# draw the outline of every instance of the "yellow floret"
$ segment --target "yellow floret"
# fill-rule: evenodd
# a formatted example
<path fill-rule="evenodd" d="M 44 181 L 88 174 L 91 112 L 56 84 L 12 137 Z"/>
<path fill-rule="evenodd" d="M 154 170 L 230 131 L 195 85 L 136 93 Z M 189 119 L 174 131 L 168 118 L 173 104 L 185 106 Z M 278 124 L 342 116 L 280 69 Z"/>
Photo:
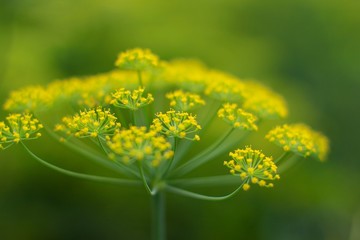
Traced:
<path fill-rule="evenodd" d="M 50 93 L 44 88 L 40 86 L 30 86 L 11 92 L 9 97 L 3 106 L 5 110 L 20 112 L 25 112 L 37 110 L 41 110 L 48 107 L 52 104 L 54 100 L 54 96 Z"/>
<path fill-rule="evenodd" d="M 156 67 L 159 65 L 159 60 L 158 56 L 154 55 L 149 49 L 145 49 L 135 48 L 136 49 L 131 49 L 124 52 L 120 53 L 116 61 L 115 65 L 120 68 L 123 69 L 133 70 L 140 71 L 151 68 Z"/>
<path fill-rule="evenodd" d="M 30 114 L 10 114 L 6 119 L 8 123 L 0 122 L 0 145 L 4 148 L 13 144 L 14 143 L 19 143 L 20 141 L 31 140 L 39 138 L 42 135 L 38 132 L 43 128 L 43 125 L 39 123 L 39 121 Z"/>
<path fill-rule="evenodd" d="M 166 94 L 166 99 L 167 97 L 170 101 L 170 106 L 179 111 L 187 111 L 194 108 L 198 107 L 202 105 L 205 105 L 205 101 L 202 99 L 200 95 L 193 93 L 189 92 L 185 92 L 181 90 L 176 90 L 178 91 L 171 92 Z"/>
<path fill-rule="evenodd" d="M 174 110 L 170 110 L 165 113 L 156 113 L 156 117 L 153 121 L 152 129 L 155 129 L 160 132 L 166 135 L 171 137 L 184 138 L 190 140 L 195 140 L 199 142 L 200 138 L 197 134 L 192 137 L 188 137 L 202 128 L 196 121 L 196 117 L 186 112 L 179 112 Z"/>
<path fill-rule="evenodd" d="M 250 82 L 245 83 L 244 99 L 243 108 L 248 111 L 254 114 L 258 117 L 262 119 L 269 119 L 284 118 L 287 116 L 288 112 L 286 103 L 283 97 L 272 91 L 266 87 L 258 83 Z"/>
<path fill-rule="evenodd" d="M 289 125 L 285 123 L 284 125 L 276 127 L 269 132 L 266 137 L 269 141 L 274 143 L 282 147 L 284 151 L 290 151 L 300 155 L 304 157 L 313 156 L 317 158 L 322 161 L 325 161 L 329 148 L 328 139 L 322 134 L 313 130 L 305 124 L 293 124 Z"/>
<path fill-rule="evenodd" d="M 234 128 L 240 128 L 246 130 L 255 130 L 255 132 L 258 128 L 255 122 L 256 122 L 256 118 L 253 114 L 246 112 L 240 108 L 237 107 L 237 104 L 233 103 L 234 104 L 226 103 L 218 110 L 218 117 L 221 118 L 228 123 Z"/>
<path fill-rule="evenodd" d="M 267 157 L 259 150 L 254 150 L 250 147 L 246 147 L 245 149 L 238 149 L 233 152 L 230 152 L 229 155 L 233 159 L 229 161 L 225 161 L 224 164 L 230 169 L 230 173 L 234 175 L 238 175 L 246 183 L 242 186 L 244 190 L 248 190 L 250 187 L 249 183 L 257 184 L 260 186 L 268 187 L 272 187 L 274 184 L 267 184 L 265 180 L 276 180 L 280 178 L 277 172 L 277 167 L 271 158 Z"/>
<path fill-rule="evenodd" d="M 104 109 L 100 108 L 85 110 L 80 112 L 71 117 L 64 117 L 62 121 L 63 121 L 63 125 L 56 125 L 55 130 L 64 132 L 71 136 L 72 135 L 79 138 L 90 137 L 94 138 L 100 136 L 110 135 L 114 133 L 121 125 L 120 123 L 116 122 L 117 118 L 108 110 Z"/>
<path fill-rule="evenodd" d="M 113 137 L 108 139 L 107 143 L 110 149 L 126 164 L 130 164 L 136 161 L 149 161 L 154 167 L 158 166 L 162 162 L 171 159 L 173 155 L 173 151 L 171 149 L 171 145 L 164 137 L 159 135 L 155 130 L 149 130 L 145 127 L 139 127 L 133 126 L 128 129 L 123 129 L 117 132 Z"/>
<path fill-rule="evenodd" d="M 124 88 L 117 89 L 112 95 L 113 99 L 109 102 L 113 105 L 117 107 L 123 108 L 127 108 L 132 110 L 136 110 L 149 104 L 153 102 L 154 100 L 153 96 L 149 93 L 148 93 L 146 97 L 142 97 L 145 89 L 140 87 L 141 88 L 131 91 Z"/>

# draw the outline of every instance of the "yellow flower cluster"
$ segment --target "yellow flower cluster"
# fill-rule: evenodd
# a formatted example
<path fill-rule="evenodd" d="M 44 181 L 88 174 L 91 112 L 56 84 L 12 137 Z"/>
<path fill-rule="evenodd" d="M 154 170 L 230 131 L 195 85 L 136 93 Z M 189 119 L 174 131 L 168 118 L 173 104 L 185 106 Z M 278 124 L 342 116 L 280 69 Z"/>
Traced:
<path fill-rule="evenodd" d="M 160 113 L 162 112 L 156 114 L 156 118 L 153 120 L 153 124 L 152 128 L 170 137 L 183 138 L 190 140 L 194 140 L 199 141 L 200 137 L 196 134 L 193 138 L 188 136 L 200 130 L 201 126 L 196 122 L 196 117 L 186 112 L 181 112 L 173 110 L 170 110 L 165 113 Z"/>
<path fill-rule="evenodd" d="M 234 128 L 240 128 L 246 130 L 251 130 L 249 131 L 255 130 L 255 132 L 258 128 L 256 124 L 255 123 L 257 119 L 256 118 L 253 114 L 246 112 L 242 109 L 238 108 L 237 104 L 233 103 L 233 104 L 228 103 L 224 103 L 222 108 L 219 109 L 218 113 L 218 117 L 221 118 L 228 123 Z"/>
<path fill-rule="evenodd" d="M 109 102 L 116 107 L 125 108 L 133 110 L 136 110 L 149 104 L 153 102 L 154 100 L 153 96 L 149 93 L 148 93 L 146 97 L 143 97 L 144 89 L 144 88 L 139 87 L 138 89 L 131 91 L 124 88 L 117 89 L 112 95 L 113 99 Z"/>
<path fill-rule="evenodd" d="M 14 143 L 19 143 L 20 141 L 36 139 L 42 135 L 38 131 L 44 127 L 36 118 L 33 118 L 31 114 L 10 114 L 6 119 L 8 123 L 0 122 L 0 149 L 5 147 L 3 145 L 10 145 Z"/>
<path fill-rule="evenodd" d="M 117 132 L 112 138 L 108 137 L 107 139 L 107 143 L 110 148 L 115 154 L 119 156 L 122 161 L 127 164 L 130 164 L 136 161 L 150 161 L 151 166 L 155 167 L 160 165 L 164 161 L 168 160 L 172 158 L 174 153 L 171 149 L 171 144 L 162 136 L 158 134 L 158 132 L 151 130 L 148 131 L 146 127 L 131 126 L 129 129 L 124 129 Z M 115 155 L 111 156 L 116 159 Z"/>
<path fill-rule="evenodd" d="M 230 173 L 234 175 L 239 175 L 241 179 L 245 182 L 243 188 L 246 192 L 250 187 L 249 183 L 257 184 L 263 187 L 273 187 L 273 183 L 268 183 L 265 181 L 280 179 L 280 177 L 277 173 L 277 167 L 273 161 L 271 157 L 267 157 L 259 150 L 254 150 L 250 147 L 246 147 L 245 149 L 238 149 L 233 152 L 229 152 L 229 156 L 233 159 L 229 161 L 224 161 L 224 165 L 230 168 Z"/>
<path fill-rule="evenodd" d="M 163 89 L 179 89 L 197 94 L 201 96 L 206 95 L 214 99 L 224 102 L 235 102 L 243 109 L 254 114 L 259 118 L 267 118 L 286 117 L 287 113 L 287 109 L 286 104 L 283 98 L 260 84 L 243 81 L 235 77 L 217 70 L 208 69 L 198 61 L 186 60 L 179 60 L 160 64 L 163 66 L 158 72 L 151 71 L 142 73 L 141 82 L 148 88 L 153 91 Z M 112 94 L 117 89 L 136 89 L 139 85 L 138 75 L 130 71 L 117 70 L 102 74 L 81 78 L 73 78 L 56 81 L 45 87 L 28 87 L 12 92 L 4 106 L 5 110 L 16 111 L 35 111 L 50 106 L 54 103 L 66 104 L 70 104 L 81 109 L 85 107 L 92 108 L 100 106 L 105 106 L 114 101 Z M 124 56 L 137 55 L 138 51 L 144 53 L 139 55 L 147 55 L 147 50 L 141 50 L 137 49 L 122 53 Z"/>
<path fill-rule="evenodd" d="M 164 81 L 168 84 L 174 85 L 181 89 L 190 90 L 188 91 L 204 94 L 216 100 L 224 102 L 232 102 L 240 104 L 243 109 L 254 114 L 259 118 L 264 119 L 285 118 L 288 113 L 286 102 L 282 97 L 268 88 L 258 83 L 251 81 L 245 81 L 220 71 L 208 69 L 203 65 L 197 61 L 189 60 L 177 60 L 169 62 L 164 66 L 162 75 L 160 76 L 159 81 Z"/>
<path fill-rule="evenodd" d="M 210 71 L 207 75 L 207 81 L 206 88 L 204 92 L 205 94 L 210 96 L 218 100 L 227 102 L 229 101 L 233 102 L 242 100 L 243 96 L 244 89 L 245 91 L 243 82 L 236 78 L 232 76 L 219 71 Z"/>
<path fill-rule="evenodd" d="M 69 135 L 81 138 L 90 137 L 94 137 L 109 135 L 113 134 L 117 128 L 121 127 L 120 123 L 116 122 L 117 118 L 108 110 L 103 109 L 99 107 L 99 108 L 82 111 L 78 113 L 71 117 L 64 117 L 62 120 L 64 124 L 60 124 L 55 127 L 55 131 L 62 131 Z"/>
<path fill-rule="evenodd" d="M 286 124 L 284 125 L 276 127 L 267 134 L 266 137 L 269 141 L 274 143 L 282 147 L 284 151 L 290 151 L 300 155 L 304 157 L 313 156 L 317 158 L 322 161 L 325 160 L 329 149 L 329 143 L 327 138 L 322 134 L 313 130 L 305 124 L 294 124 L 290 125 Z"/>
<path fill-rule="evenodd" d="M 250 112 L 262 119 L 269 119 L 284 118 L 287 116 L 288 112 L 285 100 L 280 96 L 270 90 L 264 86 L 253 82 L 249 82 L 245 84 L 247 91 L 244 91 L 244 100 L 243 107 L 245 110 Z"/>
<path fill-rule="evenodd" d="M 179 111 L 187 111 L 191 109 L 195 108 L 201 105 L 205 105 L 205 101 L 202 99 L 200 95 L 193 93 L 189 92 L 185 92 L 181 90 L 176 90 L 178 91 L 171 92 L 166 94 L 166 99 L 167 97 L 170 101 L 170 106 Z"/>
<path fill-rule="evenodd" d="M 62 123 L 55 126 L 55 130 L 61 132 L 63 136 L 83 138 L 98 138 L 99 145 L 105 153 L 115 160 L 130 164 L 136 162 L 141 164 L 145 163 L 146 169 L 140 168 L 142 179 L 148 188 L 159 180 L 185 175 L 203 164 L 216 158 L 230 143 L 229 135 L 236 128 L 251 131 L 258 131 L 257 120 L 287 118 L 288 110 L 285 100 L 279 95 L 261 84 L 243 80 L 221 71 L 208 68 L 197 60 L 186 60 L 162 61 L 148 49 L 135 48 L 119 54 L 116 64 L 117 70 L 97 75 L 55 81 L 43 87 L 39 86 L 28 87 L 12 92 L 4 105 L 4 109 L 16 112 L 32 112 L 37 115 L 39 110 L 50 109 L 49 114 L 56 116 L 70 107 L 79 113 L 62 118 Z M 286 152 L 290 151 L 305 157 L 312 156 L 325 160 L 330 145 L 326 137 L 303 124 L 277 126 L 267 134 L 266 139 L 282 147 Z M 251 183 L 267 187 L 274 186 L 267 181 L 278 179 L 277 167 L 271 158 L 264 155 L 261 151 L 248 147 L 229 153 L 232 160 L 224 162 L 231 174 L 241 176 L 243 190 L 248 190 Z M 29 114 L 12 114 L 7 118 L 8 124 L 0 121 L 0 148 L 6 148 L 19 141 L 39 138 L 42 125 Z M 205 139 L 203 151 L 198 154 L 194 153 L 194 158 L 184 161 L 189 155 L 185 150 L 191 148 L 191 143 L 182 140 L 200 141 L 198 133 L 201 129 L 195 116 L 188 111 L 193 111 L 201 117 L 204 134 L 213 136 L 227 128 L 229 133 L 213 142 Z M 216 124 L 216 111 L 218 117 L 231 125 L 231 129 L 225 125 L 214 130 L 207 127 Z M 115 115 L 109 109 L 124 108 L 138 112 L 119 111 L 125 115 Z M 115 164 L 125 171 L 133 171 L 135 167 Z M 117 120 L 117 116 L 128 129 L 120 129 L 121 124 Z M 150 168 L 158 166 L 167 160 L 171 161 L 159 168 Z M 194 108 L 206 105 L 206 106 L 200 111 Z M 43 111 L 41 115 L 49 121 L 53 118 L 46 118 Z M 180 152 L 173 158 L 176 148 Z M 154 102 L 150 107 L 142 108 Z M 82 148 L 81 144 L 73 148 Z M 76 145 L 79 141 L 72 141 Z"/>
<path fill-rule="evenodd" d="M 149 49 L 145 49 L 135 48 L 136 49 L 131 49 L 124 52 L 120 53 L 116 61 L 115 65 L 120 68 L 123 69 L 140 71 L 159 66 L 159 60 L 158 56 L 154 55 Z"/>
<path fill-rule="evenodd" d="M 9 97 L 3 106 L 5 110 L 9 110 L 19 112 L 30 111 L 42 109 L 46 107 L 52 103 L 53 99 L 53 95 L 45 90 L 42 86 L 30 86 L 19 90 L 11 92 Z"/>
<path fill-rule="evenodd" d="M 73 106 L 79 106 L 81 109 L 85 107 L 91 108 L 105 105 L 109 103 L 111 99 L 111 92 L 120 87 L 130 87 L 137 86 L 137 77 L 134 73 L 123 71 L 111 71 L 111 72 L 94 76 L 81 78 L 73 78 L 55 81 L 44 87 L 39 86 L 31 87 L 27 87 L 11 92 L 10 96 L 7 100 L 4 105 L 5 110 L 20 112 L 29 111 L 39 111 L 52 106 L 56 103 L 63 104 L 70 104 Z"/>
<path fill-rule="evenodd" d="M 162 69 L 162 73 L 159 78 L 161 82 L 159 84 L 160 86 L 165 84 L 174 85 L 181 89 L 193 92 L 199 93 L 204 91 L 206 84 L 206 77 L 209 70 L 200 62 L 196 60 L 182 59 L 173 60 L 165 63 Z"/>
<path fill-rule="evenodd" d="M 135 75 L 127 72 L 121 73 L 115 71 L 103 74 L 81 78 L 73 78 L 62 80 L 56 81 L 51 83 L 47 86 L 46 91 L 52 94 L 58 102 L 62 103 L 64 101 L 76 106 L 79 106 L 81 109 L 85 107 L 92 108 L 109 104 L 111 97 L 110 93 L 116 88 L 123 87 L 125 81 L 132 82 L 136 79 Z"/>

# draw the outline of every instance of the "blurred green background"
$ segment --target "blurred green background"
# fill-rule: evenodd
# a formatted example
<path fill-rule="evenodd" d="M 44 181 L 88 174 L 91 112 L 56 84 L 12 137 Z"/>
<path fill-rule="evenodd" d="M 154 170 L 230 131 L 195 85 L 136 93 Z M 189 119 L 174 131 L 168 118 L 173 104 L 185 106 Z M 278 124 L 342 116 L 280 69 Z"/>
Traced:
<path fill-rule="evenodd" d="M 228 201 L 211 203 L 168 195 L 168 239 L 224 239 L 295 240 L 299 239 L 354 240 L 360 239 L 360 163 L 359 159 L 360 75 L 360 1 L 302 0 L 274 0 L 270 1 L 236 0 L 192 1 L 138 0 L 126 1 L 104 0 L 47 1 L 43 0 L 0 0 L 0 103 L 2 104 L 10 91 L 29 84 L 44 84 L 52 80 L 72 76 L 88 75 L 111 70 L 117 53 L 131 47 L 148 47 L 164 59 L 187 57 L 202 59 L 208 66 L 223 70 L 244 78 L 258 79 L 286 97 L 289 104 L 291 122 L 303 121 L 328 135 L 331 140 L 331 154 L 327 163 L 304 161 L 286 173 L 273 190 L 255 188 Z M 64 176 L 43 167 L 34 161 L 18 146 L 0 153 L 0 239 L 149 239 L 150 227 L 149 199 L 144 190 L 90 183 Z M 36 153 L 59 162 L 63 161 L 65 166 L 87 172 L 108 172 L 44 137 L 40 147 L 38 141 L 31 145 Z M 0 115 L 2 119 L 7 113 L 1 110 Z"/>

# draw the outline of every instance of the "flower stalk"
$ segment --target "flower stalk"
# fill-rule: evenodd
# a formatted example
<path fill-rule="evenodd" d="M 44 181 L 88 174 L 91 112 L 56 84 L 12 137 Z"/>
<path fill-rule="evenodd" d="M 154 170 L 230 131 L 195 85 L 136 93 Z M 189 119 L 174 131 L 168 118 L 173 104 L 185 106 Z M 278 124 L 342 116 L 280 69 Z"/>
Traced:
<path fill-rule="evenodd" d="M 152 216 L 152 239 L 155 240 L 166 240 L 166 220 L 165 222 L 166 216 L 166 210 L 165 195 L 164 191 L 157 191 L 156 193 L 151 196 Z"/>

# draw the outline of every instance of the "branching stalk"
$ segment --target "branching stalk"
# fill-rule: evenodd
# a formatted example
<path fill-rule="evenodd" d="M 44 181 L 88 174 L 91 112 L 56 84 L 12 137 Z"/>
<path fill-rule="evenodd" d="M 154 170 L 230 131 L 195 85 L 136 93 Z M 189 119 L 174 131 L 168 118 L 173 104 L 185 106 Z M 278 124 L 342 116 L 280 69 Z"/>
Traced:
<path fill-rule="evenodd" d="M 189 191 L 179 188 L 170 185 L 166 185 L 165 188 L 167 191 L 184 196 L 188 197 L 202 200 L 215 201 L 219 201 L 231 198 L 233 196 L 239 192 L 242 188 L 245 182 L 242 182 L 242 183 L 239 187 L 229 194 L 224 196 L 209 196 L 193 192 Z"/>
<path fill-rule="evenodd" d="M 117 178 L 106 177 L 93 175 L 85 174 L 72 171 L 61 168 L 50 163 L 42 159 L 36 155 L 22 142 L 21 143 L 24 148 L 30 155 L 32 157 L 40 163 L 47 167 L 48 167 L 56 171 L 64 174 L 70 176 L 82 179 L 94 181 L 99 182 L 110 183 L 124 185 L 139 185 L 140 183 L 139 181 L 127 179 Z"/>

